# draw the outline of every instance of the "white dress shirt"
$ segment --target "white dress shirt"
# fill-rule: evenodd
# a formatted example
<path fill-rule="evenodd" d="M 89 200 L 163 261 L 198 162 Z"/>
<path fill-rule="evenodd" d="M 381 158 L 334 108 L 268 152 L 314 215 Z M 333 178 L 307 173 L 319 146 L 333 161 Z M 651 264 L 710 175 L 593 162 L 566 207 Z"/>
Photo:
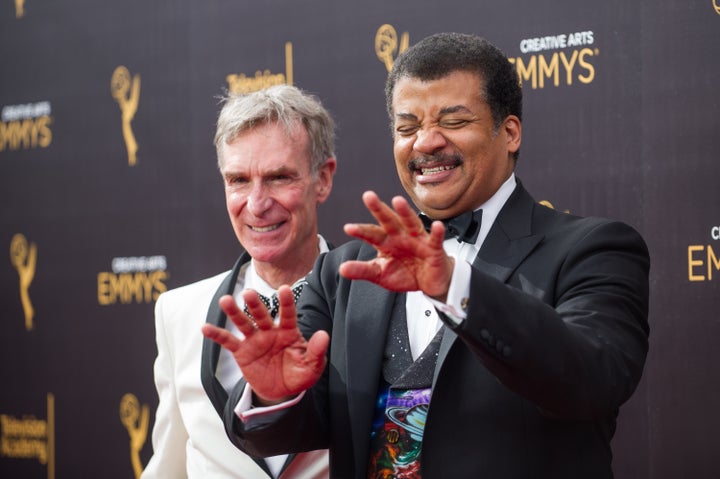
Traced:
<path fill-rule="evenodd" d="M 478 208 L 482 210 L 481 227 L 478 236 L 474 245 L 459 241 L 454 238 L 449 238 L 444 241 L 443 246 L 447 254 L 455 259 L 455 265 L 446 303 L 437 302 L 420 291 L 408 292 L 406 296 L 406 317 L 412 357 L 416 360 L 429 343 L 440 328 L 442 324 L 437 311 L 441 311 L 457 322 L 463 320 L 466 316 L 461 306 L 462 299 L 469 296 L 471 265 L 482 245 L 501 209 L 516 187 L 515 175 L 511 175 L 491 198 Z"/>

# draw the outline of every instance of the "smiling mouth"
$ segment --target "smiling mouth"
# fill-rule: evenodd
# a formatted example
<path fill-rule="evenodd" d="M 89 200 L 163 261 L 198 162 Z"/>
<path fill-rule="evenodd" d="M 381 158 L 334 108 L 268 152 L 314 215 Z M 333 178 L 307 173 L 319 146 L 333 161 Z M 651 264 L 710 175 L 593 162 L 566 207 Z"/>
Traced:
<path fill-rule="evenodd" d="M 457 165 L 446 165 L 444 166 L 429 167 L 421 168 L 415 171 L 423 175 L 430 175 L 453 169 L 457 167 Z"/>
<path fill-rule="evenodd" d="M 454 169 L 462 164 L 462 159 L 456 155 L 429 155 L 416 158 L 410 161 L 408 165 L 411 172 L 418 175 L 431 175 L 440 173 Z"/>
<path fill-rule="evenodd" d="M 277 224 L 271 225 L 263 227 L 248 225 L 249 227 L 252 231 L 261 233 L 273 231 L 279 228 L 282 224 L 283 223 L 279 223 Z"/>

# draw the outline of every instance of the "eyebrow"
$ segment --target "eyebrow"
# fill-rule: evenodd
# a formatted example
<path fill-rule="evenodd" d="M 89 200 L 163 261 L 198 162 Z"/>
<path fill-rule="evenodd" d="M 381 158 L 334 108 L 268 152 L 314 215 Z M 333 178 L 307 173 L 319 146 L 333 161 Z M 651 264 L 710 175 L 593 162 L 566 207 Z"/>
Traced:
<path fill-rule="evenodd" d="M 470 109 L 463 105 L 456 105 L 454 106 L 446 107 L 440 110 L 440 114 L 442 115 L 456 113 L 472 113 Z"/>
<path fill-rule="evenodd" d="M 283 164 L 281 166 L 267 170 L 263 172 L 263 176 L 273 176 L 286 174 L 293 173 L 295 170 Z"/>
<path fill-rule="evenodd" d="M 281 176 L 285 175 L 289 176 L 298 175 L 298 170 L 294 168 L 291 168 L 283 164 L 282 166 L 275 168 L 270 169 L 262 172 L 260 178 L 271 178 L 277 176 Z M 222 175 L 227 178 L 230 177 L 247 177 L 251 175 L 247 170 L 228 170 Z"/>

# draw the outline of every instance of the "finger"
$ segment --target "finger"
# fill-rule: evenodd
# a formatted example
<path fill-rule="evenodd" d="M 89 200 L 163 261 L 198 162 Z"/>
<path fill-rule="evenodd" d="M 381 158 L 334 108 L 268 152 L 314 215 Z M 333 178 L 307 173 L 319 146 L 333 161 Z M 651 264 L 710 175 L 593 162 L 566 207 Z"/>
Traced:
<path fill-rule="evenodd" d="M 430 235 L 430 239 L 429 244 L 431 248 L 438 249 L 443 249 L 443 245 L 445 236 L 445 228 L 444 224 L 440 221 L 434 221 L 431 225 Z"/>
<path fill-rule="evenodd" d="M 351 280 L 366 280 L 375 283 L 379 282 L 381 275 L 381 267 L 373 261 L 346 261 L 339 266 L 339 273 L 344 277 Z"/>
<path fill-rule="evenodd" d="M 326 355 L 330 340 L 330 338 L 327 332 L 323 330 L 317 330 L 311 337 L 307 345 L 306 356 L 308 363 L 312 365 L 313 370 L 319 375 L 323 372 L 326 362 Z"/>
<path fill-rule="evenodd" d="M 283 285 L 278 289 L 279 313 L 278 315 L 279 319 L 279 327 L 283 329 L 297 329 L 297 314 L 294 297 L 292 290 L 289 286 Z"/>
<path fill-rule="evenodd" d="M 364 203 L 370 212 L 385 232 L 389 235 L 397 234 L 403 230 L 402 224 L 394 210 L 389 206 L 380 200 L 380 199 L 376 193 L 372 191 L 366 191 L 362 197 Z"/>
<path fill-rule="evenodd" d="M 379 246 L 387 238 L 387 234 L 383 228 L 377 225 L 369 224 L 361 224 L 352 223 L 344 225 L 345 234 L 364 241 L 373 246 Z"/>
<path fill-rule="evenodd" d="M 240 347 L 241 341 L 226 329 L 207 323 L 202 326 L 201 331 L 203 336 L 219 344 L 219 345 L 233 353 Z"/>
<path fill-rule="evenodd" d="M 251 334 L 255 332 L 255 323 L 246 315 L 243 312 L 238 306 L 234 299 L 231 295 L 223 295 L 219 301 L 219 306 L 227 316 L 237 327 L 240 332 L 246 337 L 250 336 Z"/>
<path fill-rule="evenodd" d="M 406 199 L 400 196 L 397 196 L 392 199 L 392 205 L 402 226 L 406 232 L 412 236 L 424 236 L 426 233 L 424 226 L 417 213 L 412 208 Z"/>
<path fill-rule="evenodd" d="M 251 316 L 252 321 L 257 328 L 263 330 L 267 330 L 273 328 L 273 319 L 269 314 L 267 306 L 261 301 L 257 292 L 251 289 L 247 289 L 242 292 L 242 294 L 245 304 Z"/>

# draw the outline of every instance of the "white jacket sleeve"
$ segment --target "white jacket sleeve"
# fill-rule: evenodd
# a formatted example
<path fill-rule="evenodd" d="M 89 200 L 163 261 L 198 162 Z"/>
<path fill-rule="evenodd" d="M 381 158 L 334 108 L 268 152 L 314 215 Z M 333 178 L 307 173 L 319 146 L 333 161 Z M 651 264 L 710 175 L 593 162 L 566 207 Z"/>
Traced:
<path fill-rule="evenodd" d="M 152 436 L 153 455 L 141 476 L 142 479 L 178 478 L 186 478 L 186 445 L 188 437 L 180 412 L 173 372 L 174 366 L 173 352 L 167 340 L 163 312 L 164 299 L 162 294 L 158 299 L 155 308 L 155 323 L 158 354 L 154 364 L 154 378 L 159 398 L 159 403 L 156 413 Z"/>

